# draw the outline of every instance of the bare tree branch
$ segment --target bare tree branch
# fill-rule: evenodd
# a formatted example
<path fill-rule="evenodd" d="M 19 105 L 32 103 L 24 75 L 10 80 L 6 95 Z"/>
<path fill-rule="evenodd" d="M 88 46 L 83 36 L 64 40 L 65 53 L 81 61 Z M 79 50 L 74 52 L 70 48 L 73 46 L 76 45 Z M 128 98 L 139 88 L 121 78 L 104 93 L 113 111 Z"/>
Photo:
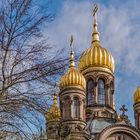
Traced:
<path fill-rule="evenodd" d="M 21 139 L 25 136 L 29 139 L 27 133 L 33 134 L 32 127 L 33 126 L 39 129 L 40 119 L 49 107 L 51 95 L 51 88 L 55 78 L 62 74 L 65 69 L 67 59 L 61 58 L 61 51 L 59 51 L 55 54 L 57 55 L 51 54 L 52 47 L 48 40 L 48 37 L 45 37 L 43 34 L 44 23 L 51 21 L 53 15 L 40 12 L 39 7 L 33 5 L 34 0 L 5 0 L 3 6 L 0 10 L 0 138 L 13 137 L 13 136 L 18 137 Z"/>

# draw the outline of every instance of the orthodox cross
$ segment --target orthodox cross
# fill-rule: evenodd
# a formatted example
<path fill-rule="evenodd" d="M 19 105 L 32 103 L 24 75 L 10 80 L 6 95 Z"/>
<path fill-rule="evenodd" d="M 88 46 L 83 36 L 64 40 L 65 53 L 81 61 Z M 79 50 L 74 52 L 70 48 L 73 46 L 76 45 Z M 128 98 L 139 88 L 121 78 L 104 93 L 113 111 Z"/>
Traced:
<path fill-rule="evenodd" d="M 71 51 L 73 51 L 73 44 L 74 38 L 73 40 L 73 35 L 71 35 L 70 43 Z"/>
<path fill-rule="evenodd" d="M 125 112 L 129 111 L 127 110 L 129 109 L 125 108 L 125 105 L 122 105 L 121 109 L 120 107 L 120 111 L 122 111 L 122 116 L 125 116 Z"/>
<path fill-rule="evenodd" d="M 94 4 L 93 15 L 94 17 L 96 13 L 98 11 L 98 7 L 97 4 Z"/>

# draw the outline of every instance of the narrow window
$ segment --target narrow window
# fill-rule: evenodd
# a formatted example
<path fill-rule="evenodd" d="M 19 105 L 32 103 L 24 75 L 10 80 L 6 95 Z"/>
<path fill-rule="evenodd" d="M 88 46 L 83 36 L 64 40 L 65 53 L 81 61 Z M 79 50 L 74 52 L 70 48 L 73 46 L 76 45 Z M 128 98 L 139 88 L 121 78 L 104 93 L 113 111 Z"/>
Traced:
<path fill-rule="evenodd" d="M 72 107 L 73 105 L 72 116 L 74 118 L 80 118 L 80 102 L 78 98 L 76 98 L 78 97 L 74 98 L 73 103 Z"/>
<path fill-rule="evenodd" d="M 69 119 L 71 114 L 70 111 L 71 111 L 70 102 L 70 98 L 65 98 L 65 103 L 63 107 L 64 107 L 64 117 L 65 119 Z"/>
<path fill-rule="evenodd" d="M 98 104 L 105 104 L 105 83 L 103 79 L 99 79 L 98 82 Z"/>
<path fill-rule="evenodd" d="M 87 103 L 88 105 L 92 105 L 94 102 L 94 83 L 92 79 L 90 79 L 87 84 Z"/>

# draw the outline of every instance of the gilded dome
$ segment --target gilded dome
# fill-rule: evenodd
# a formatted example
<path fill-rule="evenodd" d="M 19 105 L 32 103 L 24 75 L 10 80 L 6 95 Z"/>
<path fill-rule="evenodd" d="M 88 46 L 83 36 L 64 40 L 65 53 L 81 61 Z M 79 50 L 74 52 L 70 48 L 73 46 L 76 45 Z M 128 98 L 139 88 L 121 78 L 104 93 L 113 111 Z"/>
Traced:
<path fill-rule="evenodd" d="M 92 36 L 92 43 L 91 48 L 88 48 L 81 56 L 79 60 L 79 63 L 78 68 L 80 72 L 88 68 L 93 67 L 102 67 L 107 68 L 113 72 L 114 72 L 114 66 L 115 68 L 114 59 L 111 54 L 108 50 L 102 47 L 101 48 L 99 37 L 99 33 L 97 27 L 96 13 L 95 15 L 94 13 L 94 30 Z"/>
<path fill-rule="evenodd" d="M 71 86 L 80 86 L 85 89 L 86 88 L 86 84 L 85 79 L 81 73 L 74 67 L 70 67 L 72 68 L 69 68 L 68 72 L 60 79 L 60 89 L 63 89 L 64 87 Z"/>
<path fill-rule="evenodd" d="M 46 118 L 47 122 L 54 121 L 60 121 L 60 109 L 58 105 L 57 97 L 56 92 L 56 88 L 54 94 L 53 104 L 46 114 Z"/>
<path fill-rule="evenodd" d="M 134 102 L 135 104 L 139 102 L 140 102 L 140 86 L 138 86 L 134 94 Z"/>
<path fill-rule="evenodd" d="M 113 73 L 114 71 L 114 59 L 110 53 L 111 52 L 107 51 L 108 50 L 100 46 L 100 43 L 96 41 L 97 42 L 93 42 L 92 45 L 92 47 L 87 49 L 81 56 L 79 62 L 78 68 L 81 72 L 82 71 L 90 67 L 104 67 L 110 69 Z"/>
<path fill-rule="evenodd" d="M 72 49 L 71 48 L 70 57 L 70 63 L 69 68 L 65 75 L 61 77 L 63 78 L 60 79 L 60 90 L 61 90 L 66 87 L 71 86 L 80 86 L 85 89 L 86 87 L 86 82 L 84 76 L 75 68 L 74 57 L 74 53 Z"/>

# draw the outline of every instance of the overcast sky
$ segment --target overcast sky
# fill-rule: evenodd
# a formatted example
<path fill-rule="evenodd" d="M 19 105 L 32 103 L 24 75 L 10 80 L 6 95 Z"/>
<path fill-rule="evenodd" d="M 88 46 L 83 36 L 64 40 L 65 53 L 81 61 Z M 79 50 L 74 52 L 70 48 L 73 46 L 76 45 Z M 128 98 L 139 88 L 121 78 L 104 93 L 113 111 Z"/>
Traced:
<path fill-rule="evenodd" d="M 135 90 L 140 84 L 140 10 L 139 6 L 140 4 L 140 0 L 96 0 L 97 5 L 98 4 L 99 8 L 97 16 L 98 20 L 98 27 L 100 34 L 100 38 L 102 46 L 108 49 L 112 54 L 115 60 L 116 65 L 115 68 L 115 95 L 116 107 L 119 114 L 119 109 L 122 104 L 126 105 L 129 111 L 127 112 L 133 124 L 134 120 L 133 113 L 133 95 Z M 70 35 L 73 34 L 75 42 L 74 43 L 74 48 L 75 54 L 78 54 L 90 47 L 91 41 L 91 36 L 93 29 L 93 19 L 92 14 L 94 2 L 93 0 L 52 0 L 52 3 L 50 5 L 50 11 L 56 15 L 54 21 L 50 23 L 45 31 L 50 37 L 51 42 L 55 45 L 56 49 L 65 48 L 65 55 L 69 56 L 69 45 Z"/>

